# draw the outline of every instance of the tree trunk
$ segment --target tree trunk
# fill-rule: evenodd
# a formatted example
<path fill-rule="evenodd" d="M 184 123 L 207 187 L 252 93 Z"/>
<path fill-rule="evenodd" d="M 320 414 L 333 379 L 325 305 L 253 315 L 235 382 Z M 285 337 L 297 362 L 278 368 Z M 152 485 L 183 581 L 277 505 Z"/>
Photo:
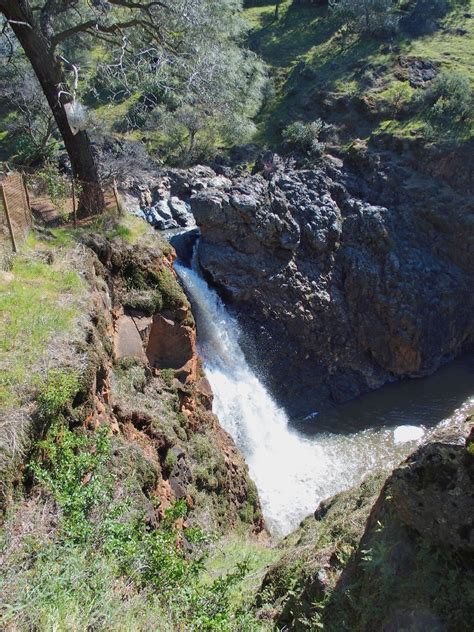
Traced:
<path fill-rule="evenodd" d="M 72 100 L 72 96 L 59 92 L 67 90 L 65 77 L 61 66 L 52 51 L 48 41 L 36 26 L 27 0 L 0 0 L 0 9 L 7 19 L 32 66 L 52 111 L 70 159 L 74 177 L 82 183 L 78 214 L 82 218 L 104 212 L 104 197 L 100 184 L 98 172 L 89 137 L 85 131 L 80 131 L 74 135 L 69 125 L 64 105 Z"/>

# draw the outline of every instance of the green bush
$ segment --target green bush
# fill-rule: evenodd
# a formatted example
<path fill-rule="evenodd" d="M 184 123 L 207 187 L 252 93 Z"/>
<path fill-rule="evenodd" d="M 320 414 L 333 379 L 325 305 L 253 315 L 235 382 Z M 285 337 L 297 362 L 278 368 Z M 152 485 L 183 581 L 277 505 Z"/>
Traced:
<path fill-rule="evenodd" d="M 333 13 L 338 16 L 354 30 L 357 32 L 366 33 L 377 35 L 397 30 L 398 19 L 395 12 L 396 6 L 393 0 L 329 0 L 329 5 Z"/>
<path fill-rule="evenodd" d="M 127 480 L 117 480 L 113 467 L 117 454 L 107 427 L 90 432 L 73 431 L 60 418 L 51 425 L 46 438 L 37 444 L 36 453 L 29 466 L 37 488 L 48 492 L 59 510 L 57 520 L 45 538 L 33 531 L 22 541 L 12 532 L 13 539 L 4 536 L 1 546 L 11 546 L 2 569 L 0 587 L 7 606 L 0 608 L 0 627 L 6 623 L 16 629 L 153 630 L 159 620 L 162 630 L 185 630 L 230 632 L 236 630 L 256 631 L 263 628 L 240 604 L 236 596 L 248 572 L 246 561 L 236 561 L 217 576 L 210 577 L 205 568 L 211 538 L 198 528 L 182 526 L 189 510 L 186 501 L 179 500 L 165 511 L 158 527 L 150 528 L 146 506 L 137 504 L 133 496 L 117 493 L 119 488 L 127 489 Z M 66 397 L 60 397 L 50 410 L 58 411 Z M 123 615 L 117 618 L 117 607 Z M 127 476 L 137 477 L 131 470 Z"/>
<path fill-rule="evenodd" d="M 423 98 L 424 102 L 429 106 L 426 114 L 429 122 L 435 126 L 442 128 L 455 128 L 463 124 L 467 123 L 472 116 L 473 100 L 473 91 L 468 77 L 460 73 L 443 72 L 433 81 Z"/>
<path fill-rule="evenodd" d="M 51 162 L 47 161 L 42 169 L 36 172 L 35 176 L 40 182 L 53 203 L 61 212 L 65 203 L 65 202 L 69 195 L 69 190 L 68 183 L 64 177 L 59 172 L 57 167 Z"/>
<path fill-rule="evenodd" d="M 285 127 L 282 133 L 282 137 L 285 144 L 290 148 L 294 150 L 301 151 L 312 156 L 320 155 L 324 149 L 323 143 L 319 142 L 319 136 L 323 128 L 323 123 L 319 118 L 315 121 L 310 123 L 305 123 L 298 121 L 292 123 Z"/>
<path fill-rule="evenodd" d="M 161 369 L 160 372 L 160 376 L 163 380 L 168 388 L 173 388 L 173 385 L 175 377 L 175 373 L 174 369 L 170 368 L 165 368 L 167 369 Z"/>
<path fill-rule="evenodd" d="M 411 101 L 413 90 L 407 82 L 396 81 L 389 86 L 387 90 L 383 93 L 384 100 L 387 104 L 392 114 L 395 115 L 399 114 L 405 105 Z"/>
<path fill-rule="evenodd" d="M 31 462 L 29 467 L 36 480 L 50 492 L 62 512 L 62 528 L 67 537 L 74 541 L 84 541 L 93 533 L 93 526 L 89 520 L 91 510 L 101 502 L 107 500 L 110 486 L 105 471 L 105 465 L 110 455 L 110 443 L 107 430 L 101 429 L 92 436 L 74 433 L 62 420 L 58 419 L 51 426 L 45 439 L 39 442 L 37 457 Z M 60 397 L 49 410 L 57 411 L 59 402 L 64 400 Z"/>
<path fill-rule="evenodd" d="M 60 414 L 67 404 L 71 402 L 73 398 L 79 390 L 79 381 L 77 375 L 72 372 L 56 369 L 50 371 L 47 376 L 46 381 L 41 391 L 37 397 L 38 407 L 38 411 L 41 417 L 52 420 Z"/>

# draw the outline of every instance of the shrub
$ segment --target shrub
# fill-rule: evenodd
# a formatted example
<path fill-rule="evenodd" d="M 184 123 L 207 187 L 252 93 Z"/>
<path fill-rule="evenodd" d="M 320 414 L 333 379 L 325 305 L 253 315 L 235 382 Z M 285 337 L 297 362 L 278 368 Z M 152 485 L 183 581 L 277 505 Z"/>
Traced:
<path fill-rule="evenodd" d="M 43 189 L 60 212 L 63 212 L 65 202 L 69 194 L 68 187 L 68 183 L 64 177 L 59 172 L 55 165 L 48 161 L 41 170 L 37 171 L 35 175 Z"/>
<path fill-rule="evenodd" d="M 464 123 L 467 123 L 471 115 L 473 103 L 473 92 L 468 77 L 460 73 L 443 72 L 435 79 L 423 97 L 424 102 L 428 105 L 427 118 L 432 125 L 442 128 L 454 128 Z"/>
<path fill-rule="evenodd" d="M 45 439 L 39 442 L 37 458 L 32 461 L 29 466 L 37 482 L 42 484 L 52 495 L 62 514 L 62 528 L 66 536 L 75 542 L 84 541 L 93 534 L 93 526 L 89 519 L 92 509 L 107 498 L 109 487 L 104 468 L 110 453 L 110 440 L 106 429 L 102 429 L 92 436 L 74 433 L 62 420 L 58 419 L 51 426 Z M 47 410 L 56 412 L 66 397 L 60 396 L 52 400 L 52 404 Z"/>
<path fill-rule="evenodd" d="M 163 380 L 168 388 L 172 389 L 175 376 L 175 372 L 174 369 L 170 368 L 160 369 L 160 376 Z"/>
<path fill-rule="evenodd" d="M 308 154 L 314 156 L 320 155 L 323 151 L 324 147 L 323 143 L 319 142 L 319 135 L 323 127 L 323 123 L 319 118 L 315 121 L 310 123 L 305 123 L 298 121 L 292 123 L 285 127 L 282 133 L 283 140 L 288 147 Z"/>
<path fill-rule="evenodd" d="M 181 499 L 164 512 L 159 527 L 150 529 L 145 506 L 137 505 L 131 496 L 117 498 L 117 481 L 112 468 L 113 448 L 108 430 L 104 427 L 89 433 L 72 431 L 62 419 L 53 423 L 45 439 L 38 444 L 36 455 L 30 466 L 37 484 L 48 490 L 60 510 L 58 524 L 45 542 L 25 542 L 23 546 L 34 546 L 34 557 L 25 551 L 10 558 L 7 569 L 10 590 L 7 614 L 9 622 L 26 623 L 21 629 L 43 629 L 40 622 L 47 618 L 49 629 L 61 629 L 64 616 L 69 623 L 63 629 L 132 629 L 121 627 L 94 625 L 103 617 L 110 620 L 109 603 L 114 602 L 113 595 L 122 586 L 126 588 L 121 594 L 124 608 L 131 598 L 142 605 L 142 614 L 134 619 L 134 629 L 149 629 L 144 613 L 149 605 L 162 610 L 163 629 L 182 629 L 227 632 L 238 629 L 255 630 L 260 628 L 250 614 L 240 611 L 235 601 L 236 589 L 248 572 L 247 563 L 238 561 L 217 577 L 210 577 L 205 573 L 204 563 L 209 553 L 210 538 L 198 528 L 182 526 L 188 511 L 187 501 Z M 25 553 L 30 558 L 27 569 L 22 562 Z M 51 608 L 51 597 L 54 593 L 55 612 Z M 25 604 L 33 604 L 34 608 L 26 608 Z"/>
<path fill-rule="evenodd" d="M 71 372 L 56 369 L 49 372 L 44 386 L 37 398 L 38 404 L 38 411 L 41 417 L 49 419 L 53 419 L 59 415 L 65 407 L 73 398 L 79 389 L 79 382 L 76 374 Z"/>
<path fill-rule="evenodd" d="M 333 13 L 340 17 L 345 22 L 356 32 L 367 33 L 378 35 L 396 30 L 398 21 L 395 11 L 393 0 L 329 0 L 329 5 Z"/>
<path fill-rule="evenodd" d="M 397 81 L 390 85 L 388 89 L 385 91 L 383 96 L 393 115 L 399 114 L 402 109 L 411 99 L 413 91 L 408 83 Z"/>

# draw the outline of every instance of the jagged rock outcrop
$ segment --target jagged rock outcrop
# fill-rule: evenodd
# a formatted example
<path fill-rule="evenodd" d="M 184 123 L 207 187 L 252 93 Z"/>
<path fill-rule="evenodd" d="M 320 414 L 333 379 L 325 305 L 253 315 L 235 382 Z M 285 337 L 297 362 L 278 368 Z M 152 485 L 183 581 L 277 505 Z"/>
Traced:
<path fill-rule="evenodd" d="M 268 571 L 257 598 L 262 617 L 272 617 L 278 629 L 301 630 L 320 628 L 332 632 L 343 630 L 360 630 L 366 632 L 394 632 L 400 630 L 458 632 L 470 630 L 474 597 L 473 549 L 474 515 L 472 504 L 472 485 L 474 481 L 474 452 L 471 437 L 466 440 L 454 434 L 449 442 L 446 434 L 431 437 L 436 440 L 420 447 L 384 481 L 383 475 L 369 477 L 362 485 L 321 503 L 314 515 L 306 519 L 282 544 L 283 555 Z"/>
<path fill-rule="evenodd" d="M 296 413 L 308 414 L 328 402 L 343 402 L 387 382 L 406 376 L 422 376 L 433 372 L 442 363 L 466 350 L 474 340 L 473 296 L 471 290 L 474 278 L 474 207 L 471 199 L 396 162 L 383 167 L 381 158 L 359 143 L 348 155 L 347 168 L 335 157 L 319 168 L 300 170 L 288 168 L 273 158 L 261 161 L 262 173 L 234 179 L 232 189 L 208 186 L 190 196 L 192 209 L 202 234 L 199 246 L 199 260 L 205 272 L 232 305 L 243 323 L 249 352 L 256 348 L 259 367 L 281 401 Z"/>
<path fill-rule="evenodd" d="M 212 389 L 203 374 L 196 348 L 196 331 L 190 305 L 173 271 L 174 251 L 165 243 L 157 239 L 131 246 L 119 241 L 112 241 L 100 235 L 86 235 L 83 240 L 97 256 L 96 266 L 100 276 L 106 279 L 110 294 L 110 304 L 105 310 L 104 320 L 109 319 L 113 342 L 109 346 L 112 357 L 104 358 L 102 372 L 106 376 L 107 392 L 101 394 L 104 422 L 113 426 L 125 445 L 122 449 L 129 453 L 144 476 L 146 489 L 139 502 L 146 505 L 151 522 L 156 521 L 175 500 L 185 498 L 191 510 L 189 520 L 209 530 L 225 530 L 241 522 L 246 523 L 257 533 L 263 530 L 263 521 L 256 489 L 248 474 L 248 469 L 243 457 L 212 411 Z"/>
<path fill-rule="evenodd" d="M 141 217 L 158 230 L 167 230 L 181 227 L 188 228 L 194 226 L 195 222 L 189 206 L 189 198 L 193 193 L 209 186 L 214 188 L 229 189 L 232 185 L 231 180 L 222 175 L 218 175 L 214 170 L 209 167 L 199 165 L 188 169 L 163 169 L 158 172 L 146 172 L 138 174 L 135 178 L 131 177 L 122 183 L 122 196 L 129 211 L 136 215 Z"/>

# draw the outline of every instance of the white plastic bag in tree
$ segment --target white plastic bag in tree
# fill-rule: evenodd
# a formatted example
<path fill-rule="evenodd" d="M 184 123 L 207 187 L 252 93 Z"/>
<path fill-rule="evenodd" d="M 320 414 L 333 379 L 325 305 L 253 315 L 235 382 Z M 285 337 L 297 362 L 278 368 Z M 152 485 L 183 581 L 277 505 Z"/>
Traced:
<path fill-rule="evenodd" d="M 64 104 L 64 107 L 70 128 L 73 134 L 76 135 L 80 131 L 86 130 L 87 109 L 76 101 Z"/>

